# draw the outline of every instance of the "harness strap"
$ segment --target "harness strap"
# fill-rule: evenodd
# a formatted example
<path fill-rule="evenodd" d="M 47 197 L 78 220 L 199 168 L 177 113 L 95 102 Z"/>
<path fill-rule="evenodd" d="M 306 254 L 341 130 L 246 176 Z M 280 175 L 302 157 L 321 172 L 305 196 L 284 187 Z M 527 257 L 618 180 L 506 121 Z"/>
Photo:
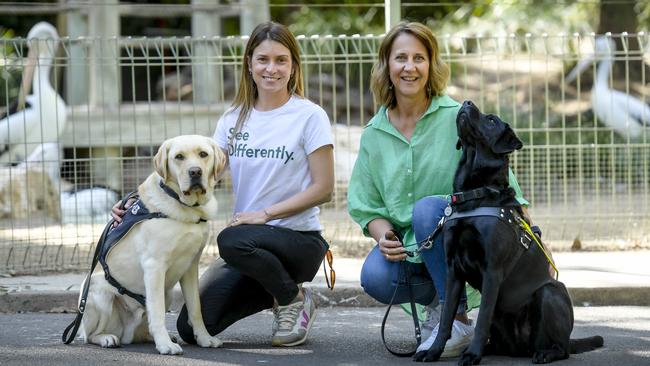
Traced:
<path fill-rule="evenodd" d="M 114 277 L 112 277 L 108 271 L 108 267 L 105 265 L 105 278 L 107 282 L 116 288 L 120 294 L 129 296 L 140 303 L 144 307 L 146 307 L 146 300 L 145 296 L 132 292 L 126 288 L 121 285 Z"/>

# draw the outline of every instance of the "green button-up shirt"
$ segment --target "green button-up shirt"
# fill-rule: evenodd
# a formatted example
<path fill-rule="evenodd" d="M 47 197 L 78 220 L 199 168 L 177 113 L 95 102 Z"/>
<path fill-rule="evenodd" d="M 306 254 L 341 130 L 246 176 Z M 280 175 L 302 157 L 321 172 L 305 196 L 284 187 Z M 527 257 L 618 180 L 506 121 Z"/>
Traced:
<path fill-rule="evenodd" d="M 368 223 L 377 218 L 385 218 L 403 233 L 405 248 L 411 251 L 416 249 L 416 242 L 412 227 L 412 213 L 415 202 L 424 197 L 435 196 L 446 197 L 452 193 L 454 176 L 461 153 L 456 147 L 457 140 L 456 117 L 461 104 L 447 96 L 442 96 L 433 99 L 428 109 L 418 121 L 410 142 L 389 122 L 386 107 L 381 107 L 378 113 L 370 120 L 361 137 L 359 154 L 354 166 L 348 189 L 348 210 L 353 220 L 359 224 L 363 230 L 364 235 L 369 236 L 367 228 Z M 512 172 L 510 172 L 510 185 L 514 188 L 518 202 L 528 205 Z M 419 262 L 419 257 L 412 260 Z"/>

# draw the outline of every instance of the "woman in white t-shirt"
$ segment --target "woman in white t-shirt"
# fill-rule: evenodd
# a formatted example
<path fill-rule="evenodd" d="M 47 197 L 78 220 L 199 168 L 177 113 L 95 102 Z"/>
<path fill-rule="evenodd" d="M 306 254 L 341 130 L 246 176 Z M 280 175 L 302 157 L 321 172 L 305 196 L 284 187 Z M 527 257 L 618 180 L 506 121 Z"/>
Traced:
<path fill-rule="evenodd" d="M 305 341 L 314 318 L 315 306 L 309 291 L 300 285 L 313 279 L 329 246 L 321 235 L 317 205 L 330 201 L 334 186 L 333 145 L 330 122 L 324 110 L 303 97 L 303 79 L 297 41 L 285 26 L 272 22 L 257 25 L 246 44 L 238 92 L 232 106 L 219 120 L 214 136 L 215 141 L 228 155 L 235 199 L 233 218 L 229 226 L 219 234 L 217 239 L 220 257 L 201 277 L 200 284 L 202 312 L 206 327 L 212 336 L 217 334 L 236 321 L 265 309 L 274 308 L 272 346 L 294 346 Z M 177 321 L 178 334 L 188 343 L 196 342 L 184 307 Z"/>

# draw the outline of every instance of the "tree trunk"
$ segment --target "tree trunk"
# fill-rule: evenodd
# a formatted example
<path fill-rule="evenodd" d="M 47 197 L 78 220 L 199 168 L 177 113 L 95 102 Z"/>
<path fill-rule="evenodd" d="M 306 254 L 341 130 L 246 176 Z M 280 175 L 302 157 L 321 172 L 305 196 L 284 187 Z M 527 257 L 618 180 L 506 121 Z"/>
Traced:
<path fill-rule="evenodd" d="M 600 0 L 600 12 L 598 28 L 596 33 L 600 35 L 610 31 L 614 36 L 624 32 L 631 34 L 636 34 L 638 30 L 638 15 L 635 9 L 636 3 L 631 1 L 619 2 L 613 2 L 605 0 Z M 616 58 L 617 60 L 613 68 L 613 79 L 625 79 L 626 67 L 623 54 L 618 53 Z M 643 63 L 639 65 L 638 61 L 629 61 L 628 66 L 630 80 L 640 80 Z M 638 39 L 635 37 L 629 37 L 628 48 L 628 52 L 639 51 Z M 616 46 L 618 51 L 624 50 L 620 37 L 615 37 Z"/>

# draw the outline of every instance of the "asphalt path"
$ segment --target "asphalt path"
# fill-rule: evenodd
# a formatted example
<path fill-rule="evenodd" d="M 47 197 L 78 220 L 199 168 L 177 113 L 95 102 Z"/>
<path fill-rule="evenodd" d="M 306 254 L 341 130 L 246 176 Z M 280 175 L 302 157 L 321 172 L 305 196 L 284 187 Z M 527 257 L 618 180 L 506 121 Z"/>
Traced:
<path fill-rule="evenodd" d="M 79 338 L 71 345 L 62 345 L 61 334 L 66 325 L 74 318 L 73 314 L 38 313 L 0 314 L 0 365 L 28 365 L 32 366 L 69 365 L 253 365 L 321 366 L 375 365 L 415 365 L 409 358 L 398 358 L 389 354 L 383 347 L 380 336 L 380 328 L 384 308 L 350 308 L 337 307 L 318 309 L 318 314 L 308 342 L 300 347 L 278 348 L 270 346 L 271 313 L 266 311 L 243 320 L 226 330 L 220 337 L 225 342 L 222 349 L 207 349 L 183 344 L 184 354 L 180 356 L 163 356 L 158 354 L 153 344 L 128 345 L 115 349 L 103 349 L 98 346 L 83 344 Z M 601 334 L 605 339 L 605 347 L 592 352 L 574 355 L 570 359 L 554 363 L 558 365 L 617 365 L 650 365 L 650 307 L 576 307 L 575 312 L 576 320 L 572 337 L 579 337 Z M 387 333 L 393 346 L 408 346 L 412 331 L 410 320 L 399 310 L 391 313 Z M 482 359 L 482 365 L 531 365 L 530 359 L 487 356 Z M 168 328 L 174 334 L 176 314 L 170 312 L 167 316 Z M 455 365 L 457 360 L 442 360 L 438 365 Z"/>

